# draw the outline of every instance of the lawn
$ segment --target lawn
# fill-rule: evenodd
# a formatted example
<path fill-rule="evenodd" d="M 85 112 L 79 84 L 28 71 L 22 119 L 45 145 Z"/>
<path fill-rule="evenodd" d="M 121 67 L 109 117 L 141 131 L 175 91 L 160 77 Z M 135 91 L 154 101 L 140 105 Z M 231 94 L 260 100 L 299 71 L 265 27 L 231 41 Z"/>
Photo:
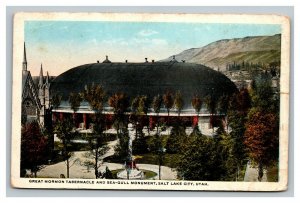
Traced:
<path fill-rule="evenodd" d="M 267 168 L 267 178 L 268 182 L 278 182 L 278 164 L 276 164 Z"/>
<path fill-rule="evenodd" d="M 158 165 L 158 159 L 156 154 L 150 153 L 146 153 L 148 154 L 134 155 L 140 157 L 136 160 L 137 164 L 149 164 Z M 180 155 L 178 154 L 171 154 L 165 153 L 167 154 L 164 154 L 163 164 L 161 165 L 166 166 L 167 166 L 171 168 L 176 168 L 178 160 L 180 159 Z M 108 156 L 110 157 L 106 157 L 103 161 L 105 162 L 114 163 L 119 163 L 123 164 L 125 160 L 121 160 L 114 156 Z"/>

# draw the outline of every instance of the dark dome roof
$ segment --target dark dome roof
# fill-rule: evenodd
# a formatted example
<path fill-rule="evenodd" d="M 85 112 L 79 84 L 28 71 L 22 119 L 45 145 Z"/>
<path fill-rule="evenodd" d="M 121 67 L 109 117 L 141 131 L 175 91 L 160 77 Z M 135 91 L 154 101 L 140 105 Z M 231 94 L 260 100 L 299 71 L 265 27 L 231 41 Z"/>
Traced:
<path fill-rule="evenodd" d="M 183 96 L 186 108 L 191 106 L 191 100 L 194 94 L 198 94 L 202 99 L 206 96 L 211 95 L 218 97 L 224 94 L 231 94 L 236 90 L 236 86 L 224 75 L 212 69 L 198 64 L 171 62 L 157 62 L 153 63 L 97 63 L 82 65 L 71 69 L 58 76 L 51 84 L 51 95 L 58 94 L 62 95 L 63 100 L 67 100 L 70 92 L 81 92 L 87 84 L 101 84 L 109 96 L 117 92 L 124 92 L 131 98 L 132 98 L 138 95 L 148 95 L 148 97 L 152 99 L 155 95 L 159 94 L 163 95 L 168 89 L 174 92 L 179 90 Z"/>

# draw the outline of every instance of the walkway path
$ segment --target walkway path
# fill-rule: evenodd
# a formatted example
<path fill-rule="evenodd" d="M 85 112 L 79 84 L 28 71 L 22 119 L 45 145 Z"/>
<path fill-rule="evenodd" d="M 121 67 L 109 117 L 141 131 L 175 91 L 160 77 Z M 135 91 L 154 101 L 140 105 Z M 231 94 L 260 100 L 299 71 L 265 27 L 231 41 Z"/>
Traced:
<path fill-rule="evenodd" d="M 95 178 L 94 169 L 83 165 L 84 160 L 89 159 L 84 156 L 88 151 L 76 151 L 70 161 L 70 165 L 73 165 L 70 169 L 70 178 L 78 178 L 93 179 Z M 47 166 L 41 170 L 37 173 L 38 177 L 53 178 L 59 178 L 61 173 L 66 176 L 66 164 L 64 161 L 56 164 L 51 165 Z M 166 166 L 161 166 L 161 178 L 165 180 L 175 180 L 177 176 L 177 172 Z M 123 164 L 113 163 L 104 162 L 100 169 L 101 172 L 105 171 L 106 166 L 111 170 L 115 170 L 124 168 Z M 158 170 L 159 170 L 158 165 L 144 164 L 136 164 L 140 169 L 149 170 L 153 171 L 158 174 Z M 114 147 L 117 143 L 117 140 L 108 143 L 109 149 L 105 155 L 103 155 L 102 159 L 106 157 L 110 156 L 114 154 Z M 153 179 L 158 179 L 158 175 L 157 176 Z"/>
<path fill-rule="evenodd" d="M 244 182 L 258 182 L 258 168 L 253 166 L 251 166 L 251 162 L 249 161 L 247 164 L 247 166 L 244 178 Z M 267 179 L 266 170 L 264 170 L 264 174 L 262 178 L 261 182 L 267 182 Z"/>

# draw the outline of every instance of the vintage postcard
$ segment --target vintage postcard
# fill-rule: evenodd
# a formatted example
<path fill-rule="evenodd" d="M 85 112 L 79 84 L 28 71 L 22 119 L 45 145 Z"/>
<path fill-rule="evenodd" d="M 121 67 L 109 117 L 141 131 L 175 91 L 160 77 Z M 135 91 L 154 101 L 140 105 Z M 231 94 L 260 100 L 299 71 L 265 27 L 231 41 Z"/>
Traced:
<path fill-rule="evenodd" d="M 14 16 L 13 45 L 13 87 L 11 181 L 12 187 L 23 188 L 100 189 L 145 190 L 283 191 L 288 188 L 288 147 L 290 44 L 290 25 L 288 17 L 273 15 L 187 14 L 78 13 L 18 13 Z"/>

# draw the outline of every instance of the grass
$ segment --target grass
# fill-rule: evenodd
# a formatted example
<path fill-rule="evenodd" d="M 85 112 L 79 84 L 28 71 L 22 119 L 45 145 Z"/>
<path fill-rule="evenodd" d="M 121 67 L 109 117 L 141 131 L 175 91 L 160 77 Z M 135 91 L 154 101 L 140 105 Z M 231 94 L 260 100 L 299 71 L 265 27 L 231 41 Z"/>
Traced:
<path fill-rule="evenodd" d="M 177 163 L 180 158 L 180 155 L 178 154 L 170 154 L 166 153 L 165 155 L 164 153 L 163 164 L 161 165 L 167 166 L 171 168 L 175 168 L 177 167 Z M 139 155 L 141 156 L 141 158 L 137 160 L 138 164 L 149 164 L 158 165 L 158 159 L 157 155 L 152 153 L 148 153 L 148 154 Z"/>
<path fill-rule="evenodd" d="M 145 178 L 143 179 L 151 179 L 155 177 L 156 175 L 157 177 L 157 173 L 156 173 L 152 171 L 146 170 L 141 169 L 143 170 L 140 170 L 144 172 L 144 176 Z M 117 173 L 125 169 L 116 169 L 118 170 L 114 170 L 110 171 L 112 172 L 113 179 L 118 179 L 117 177 Z"/>
<path fill-rule="evenodd" d="M 278 164 L 276 164 L 267 168 L 267 178 L 268 182 L 278 182 Z"/>
<path fill-rule="evenodd" d="M 150 153 L 146 153 L 148 154 L 135 155 L 133 156 L 137 156 L 140 158 L 136 160 L 137 164 L 149 164 L 158 165 L 158 158 L 156 154 Z M 167 152 L 164 156 L 163 164 L 161 165 L 167 166 L 171 168 L 175 168 L 177 167 L 177 163 L 180 158 L 180 155 L 178 154 L 169 154 Z M 103 161 L 105 162 L 114 163 L 119 163 L 123 164 L 124 162 L 124 160 L 122 160 L 115 156 L 108 156 L 110 157 L 106 157 Z"/>

